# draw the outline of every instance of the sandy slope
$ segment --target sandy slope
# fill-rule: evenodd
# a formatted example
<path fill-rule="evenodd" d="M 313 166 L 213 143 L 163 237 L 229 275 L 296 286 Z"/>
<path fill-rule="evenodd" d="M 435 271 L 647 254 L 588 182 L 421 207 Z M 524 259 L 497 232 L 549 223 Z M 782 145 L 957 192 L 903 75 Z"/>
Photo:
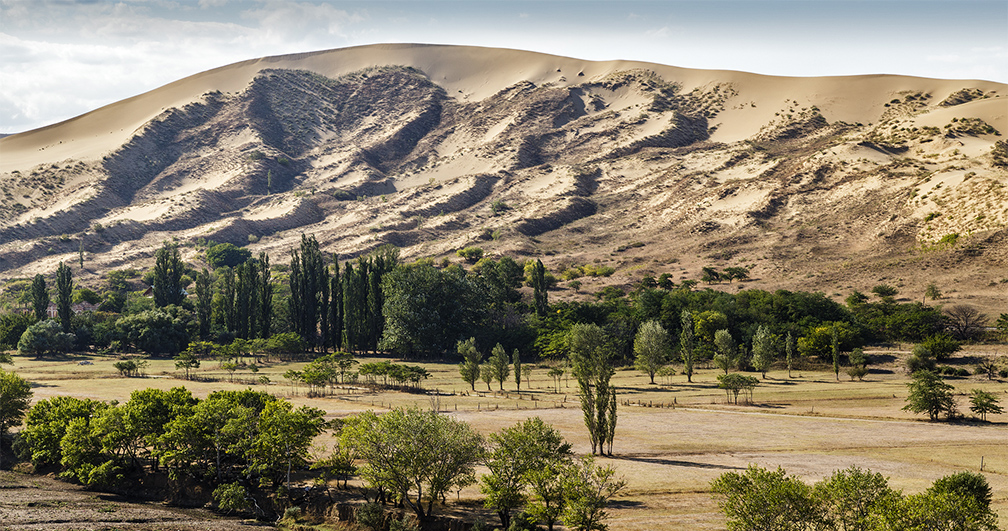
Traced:
<path fill-rule="evenodd" d="M 909 90 L 931 92 L 937 102 L 964 86 L 1004 92 L 1004 84 L 982 81 L 943 80 L 881 75 L 805 78 L 764 76 L 742 72 L 688 69 L 634 61 L 589 61 L 524 51 L 475 47 L 408 44 L 383 44 L 264 58 L 245 61 L 203 72 L 60 123 L 0 139 L 0 172 L 22 170 L 47 162 L 97 159 L 122 145 L 138 128 L 167 109 L 195 101 L 202 95 L 211 91 L 234 92 L 242 90 L 260 70 L 270 68 L 305 69 L 333 78 L 376 65 L 401 65 L 417 67 L 454 97 L 471 101 L 483 99 L 521 81 L 566 86 L 620 71 L 644 68 L 682 84 L 685 91 L 712 83 L 733 83 L 739 94 L 732 101 L 741 107 L 738 112 L 727 111 L 723 121 L 731 125 L 713 140 L 732 141 L 751 136 L 796 94 L 798 104 L 819 106 L 829 121 L 866 122 L 877 121 L 890 97 Z M 1003 101 L 994 127 L 1008 131 Z"/>
<path fill-rule="evenodd" d="M 850 291 L 889 282 L 915 300 L 934 281 L 955 302 L 969 302 L 997 315 L 1008 303 L 1008 168 L 995 164 L 996 145 L 1008 131 L 1008 85 L 976 80 L 944 80 L 884 75 L 806 78 L 771 77 L 740 72 L 692 70 L 632 61 L 594 62 L 522 51 L 454 46 L 377 45 L 250 60 L 201 73 L 53 126 L 0 139 L 0 279 L 52 272 L 59 261 L 76 261 L 81 248 L 88 257 L 79 279 L 93 284 L 106 269 L 146 266 L 163 239 L 177 238 L 195 260 L 199 239 L 227 241 L 283 257 L 303 233 L 316 235 L 326 251 L 350 258 L 388 242 L 401 248 L 403 258 L 454 256 L 454 250 L 471 244 L 519 259 L 542 258 L 555 273 L 572 266 L 601 262 L 618 270 L 612 277 L 580 279 L 589 294 L 611 284 L 630 290 L 641 277 L 671 273 L 675 282 L 699 278 L 701 266 L 747 266 L 755 288 L 821 290 L 840 300 Z M 555 298 L 582 297 L 575 289 L 562 289 Z"/>

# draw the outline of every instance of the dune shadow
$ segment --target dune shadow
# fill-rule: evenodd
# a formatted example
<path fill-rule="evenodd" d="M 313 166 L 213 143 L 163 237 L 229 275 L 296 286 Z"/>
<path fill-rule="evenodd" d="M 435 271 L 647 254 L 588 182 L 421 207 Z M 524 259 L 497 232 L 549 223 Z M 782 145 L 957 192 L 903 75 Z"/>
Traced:
<path fill-rule="evenodd" d="M 618 456 L 612 456 L 612 459 L 629 461 L 652 464 L 692 468 L 722 470 L 737 470 L 741 469 L 740 467 L 697 462 L 682 460 L 659 457 L 639 456 Z"/>

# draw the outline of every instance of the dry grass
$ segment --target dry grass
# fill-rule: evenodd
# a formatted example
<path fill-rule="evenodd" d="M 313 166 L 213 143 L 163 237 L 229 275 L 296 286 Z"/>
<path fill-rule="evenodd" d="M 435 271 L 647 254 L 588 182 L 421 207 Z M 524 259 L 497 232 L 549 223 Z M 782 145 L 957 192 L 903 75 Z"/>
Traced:
<path fill-rule="evenodd" d="M 938 477 L 960 470 L 978 470 L 983 457 L 985 474 L 994 490 L 994 507 L 1003 523 L 1008 520 L 1008 415 L 990 416 L 991 423 L 930 423 L 901 409 L 905 402 L 907 375 L 898 367 L 903 353 L 896 352 L 864 381 L 837 380 L 831 370 L 794 370 L 792 379 L 782 370 L 771 371 L 755 392 L 753 405 L 726 404 L 724 392 L 716 388 L 716 369 L 701 369 L 688 384 L 683 376 L 675 376 L 670 385 L 650 385 L 646 376 L 632 370 L 618 370 L 613 382 L 618 386 L 620 400 L 631 404 L 620 407 L 614 457 L 599 460 L 616 468 L 629 484 L 611 512 L 613 530 L 662 529 L 723 529 L 724 521 L 706 490 L 710 481 L 725 471 L 742 469 L 752 462 L 766 467 L 781 466 L 811 482 L 852 464 L 877 471 L 890 478 L 890 485 L 909 493 L 923 490 Z M 34 383 L 36 400 L 60 394 L 107 400 L 126 400 L 133 389 L 149 387 L 168 388 L 182 384 L 201 397 L 217 389 L 257 388 L 326 410 L 334 418 L 358 411 L 411 405 L 430 409 L 432 402 L 429 395 L 354 387 L 339 388 L 332 397 L 307 397 L 303 388 L 293 390 L 281 374 L 301 363 L 267 364 L 256 374 L 237 372 L 233 384 L 215 362 L 205 362 L 195 374 L 218 381 L 183 381 L 171 360 L 150 360 L 146 378 L 120 378 L 112 365 L 115 359 L 88 357 L 95 365 L 77 365 L 82 358 L 43 362 L 16 356 L 14 369 Z M 459 377 L 455 363 L 423 363 L 432 375 L 423 388 L 439 391 L 440 408 L 472 424 L 485 434 L 536 414 L 553 425 L 583 454 L 590 450 L 572 383 L 561 382 L 558 394 L 541 366 L 534 368 L 530 387 L 524 383 L 520 398 L 511 381 L 504 386 L 511 392 L 487 392 L 481 381 L 474 394 Z M 1008 395 L 1008 382 L 973 377 L 948 380 L 956 389 L 960 410 L 968 413 L 968 391 L 980 387 L 1003 397 Z M 1000 352 L 987 347 L 963 353 L 963 357 Z M 272 385 L 248 385 L 262 374 L 268 376 Z M 472 500 L 480 496 L 477 488 L 463 490 L 462 497 Z M 330 443 L 325 435 L 317 442 Z"/>

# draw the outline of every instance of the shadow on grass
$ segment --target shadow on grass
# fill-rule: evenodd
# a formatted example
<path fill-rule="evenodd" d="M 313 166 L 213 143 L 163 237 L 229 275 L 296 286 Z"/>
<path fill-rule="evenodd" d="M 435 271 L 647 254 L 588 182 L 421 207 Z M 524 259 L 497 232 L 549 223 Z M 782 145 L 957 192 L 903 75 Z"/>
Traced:
<path fill-rule="evenodd" d="M 611 459 L 661 465 L 673 466 L 704 469 L 727 470 L 740 470 L 740 467 L 696 462 L 659 457 L 644 456 L 626 455 L 618 455 L 610 457 Z"/>
<path fill-rule="evenodd" d="M 636 500 L 612 500 L 607 503 L 607 508 L 617 509 L 638 508 L 646 506 L 644 502 Z"/>

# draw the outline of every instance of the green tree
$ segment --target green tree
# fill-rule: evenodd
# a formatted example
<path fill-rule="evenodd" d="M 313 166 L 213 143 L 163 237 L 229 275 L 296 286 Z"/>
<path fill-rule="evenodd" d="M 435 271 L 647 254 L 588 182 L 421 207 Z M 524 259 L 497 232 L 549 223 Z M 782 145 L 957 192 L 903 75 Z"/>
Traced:
<path fill-rule="evenodd" d="M 71 422 L 77 418 L 90 418 L 108 405 L 94 400 L 61 396 L 38 401 L 29 411 L 25 418 L 25 426 L 21 432 L 26 444 L 32 462 L 37 468 L 60 463 L 62 459 L 61 443 Z"/>
<path fill-rule="evenodd" d="M 251 251 L 242 247 L 238 247 L 230 243 L 220 243 L 208 248 L 206 252 L 206 259 L 208 264 L 215 269 L 222 267 L 227 267 L 234 268 L 248 261 L 251 257 Z"/>
<path fill-rule="evenodd" d="M 258 286 L 258 300 L 260 307 L 257 314 L 259 318 L 259 323 L 257 328 L 259 332 L 259 337 L 264 339 L 271 338 L 273 305 L 273 284 L 272 280 L 268 254 L 260 251 L 258 265 L 259 265 Z M 334 281 L 334 285 L 338 285 L 338 281 Z"/>
<path fill-rule="evenodd" d="M 62 328 L 64 332 L 69 333 L 71 329 L 71 324 L 73 313 L 71 308 L 73 292 L 72 277 L 70 268 L 62 262 L 60 262 L 56 272 L 57 302 L 57 315 Z"/>
<path fill-rule="evenodd" d="M 31 295 L 32 305 L 36 320 L 41 321 L 47 319 L 47 312 L 50 301 L 50 296 L 49 291 L 46 285 L 45 278 L 40 274 L 36 274 L 31 285 Z"/>
<path fill-rule="evenodd" d="M 886 478 L 879 474 L 853 466 L 843 470 L 836 471 L 829 477 L 815 484 L 813 488 L 813 497 L 819 504 L 818 511 L 826 525 L 825 529 L 846 530 L 871 530 L 876 515 L 900 495 L 889 487 Z M 807 519 L 815 521 L 820 518 L 814 517 Z"/>
<path fill-rule="evenodd" d="M 609 528 L 603 521 L 608 517 L 605 507 L 613 496 L 625 487 L 625 481 L 616 478 L 614 469 L 608 466 L 602 467 L 595 464 L 592 457 L 587 456 L 574 461 L 572 466 L 568 467 L 563 481 L 566 499 L 562 520 L 567 527 L 579 531 L 604 531 Z"/>
<path fill-rule="evenodd" d="M 532 283 L 534 299 L 534 305 L 537 316 L 542 317 L 546 315 L 548 308 L 548 285 L 546 279 L 546 271 L 544 266 L 541 261 L 537 259 L 532 269 Z"/>
<path fill-rule="evenodd" d="M 869 361 L 868 357 L 861 348 L 855 348 L 849 356 L 849 365 L 847 372 L 851 379 L 857 378 L 861 381 L 868 372 L 867 366 Z"/>
<path fill-rule="evenodd" d="M 478 262 L 483 257 L 484 251 L 478 247 L 467 247 L 462 249 L 458 249 L 456 252 L 457 256 L 461 257 L 467 262 L 474 264 Z"/>
<path fill-rule="evenodd" d="M 913 373 L 911 382 L 907 384 L 909 391 L 906 405 L 901 409 L 917 413 L 927 413 L 932 421 L 937 420 L 940 414 L 944 414 L 950 418 L 955 415 L 956 405 L 953 393 L 954 387 L 944 382 L 938 375 L 930 371 L 923 370 Z"/>
<path fill-rule="evenodd" d="M 931 298 L 932 302 L 942 297 L 942 293 L 934 282 L 928 284 L 925 290 L 924 295 L 924 301 L 921 302 L 926 301 L 926 298 Z"/>
<path fill-rule="evenodd" d="M 890 302 L 894 302 L 893 297 L 898 294 L 898 290 L 891 286 L 884 284 L 879 284 L 872 288 L 872 292 L 884 301 Z"/>
<path fill-rule="evenodd" d="M 680 336 L 680 354 L 688 380 L 691 384 L 694 370 L 694 364 L 696 359 L 694 329 L 694 321 L 690 311 L 683 309 L 681 315 L 681 320 L 682 330 Z"/>
<path fill-rule="evenodd" d="M 20 425 L 29 407 L 33 394 L 29 382 L 12 372 L 7 372 L 0 368 L 0 465 L 2 465 L 3 443 L 8 430 L 12 427 Z"/>
<path fill-rule="evenodd" d="M 727 375 L 730 369 L 736 366 L 737 360 L 737 349 L 736 344 L 730 332 L 726 329 L 720 329 L 715 332 L 714 337 L 714 344 L 716 351 L 714 358 L 714 363 Z"/>
<path fill-rule="evenodd" d="M 471 337 L 467 340 L 460 340 L 457 344 L 457 353 L 463 357 L 463 361 L 459 364 L 459 370 L 463 380 L 471 385 L 471 389 L 475 391 L 475 382 L 480 378 L 480 365 L 482 362 L 482 355 L 475 346 L 475 337 Z"/>
<path fill-rule="evenodd" d="M 530 475 L 544 469 L 571 454 L 571 447 L 556 430 L 536 416 L 489 436 L 489 448 L 484 462 L 489 470 L 489 474 L 482 476 L 480 483 L 481 491 L 486 495 L 485 506 L 496 510 L 505 530 L 511 525 L 511 511 L 525 504 L 526 498 L 524 491 L 530 481 Z"/>
<path fill-rule="evenodd" d="M 483 312 L 483 299 L 476 283 L 458 265 L 439 270 L 428 264 L 417 264 L 406 266 L 399 266 L 384 275 L 381 286 L 384 294 L 383 312 L 385 323 L 382 341 L 383 347 L 407 355 L 441 355 L 455 345 L 459 338 L 468 336 L 480 320 Z"/>
<path fill-rule="evenodd" d="M 33 355 L 37 357 L 66 353 L 73 347 L 75 336 L 64 332 L 58 323 L 53 320 L 44 320 L 29 326 L 21 336 L 18 342 L 17 348 L 20 353 L 26 355 Z"/>
<path fill-rule="evenodd" d="M 949 335 L 945 333 L 930 335 L 924 339 L 919 343 L 923 348 L 927 349 L 931 356 L 938 360 L 947 360 L 951 355 L 960 350 L 961 346 L 959 342 L 955 340 Z"/>
<path fill-rule="evenodd" d="M 1000 414 L 1004 411 L 1000 405 L 997 397 L 991 393 L 978 389 L 971 389 L 970 410 L 974 413 L 980 416 L 982 421 L 986 421 L 987 413 Z"/>
<path fill-rule="evenodd" d="M 749 278 L 748 272 L 749 272 L 748 268 L 744 267 L 737 267 L 727 267 L 722 275 L 729 280 L 729 284 L 733 279 L 744 280 Z"/>
<path fill-rule="evenodd" d="M 785 339 L 786 361 L 788 373 L 788 377 L 791 378 L 792 376 L 791 372 L 792 372 L 795 350 L 795 343 L 794 338 L 791 332 L 789 331 Z"/>
<path fill-rule="evenodd" d="M 795 477 L 790 477 L 780 468 L 773 472 L 751 464 L 745 472 L 726 472 L 711 482 L 711 489 L 718 498 L 719 507 L 726 516 L 728 531 L 764 530 L 781 531 L 803 531 L 810 528 L 809 523 L 816 520 L 818 511 L 811 487 Z"/>
<path fill-rule="evenodd" d="M 751 391 L 759 384 L 759 380 L 754 377 L 740 374 L 741 373 L 732 373 L 718 376 L 718 387 L 726 391 L 726 398 L 730 392 L 736 405 L 738 402 L 737 398 L 740 393 L 747 392 L 749 401 L 751 401 Z"/>
<path fill-rule="evenodd" d="M 199 330 L 199 338 L 206 339 L 209 335 L 211 324 L 212 298 L 212 284 L 210 275 L 207 269 L 203 268 L 201 272 L 197 274 L 196 283 L 196 312 Z"/>
<path fill-rule="evenodd" d="M 652 320 L 644 323 L 640 326 L 634 341 L 635 360 L 634 365 L 636 369 L 647 374 L 650 379 L 650 383 L 654 385 L 654 377 L 657 371 L 666 364 L 671 352 L 670 342 L 668 333 L 658 321 Z"/>
<path fill-rule="evenodd" d="M 195 352 L 192 349 L 194 344 L 191 344 L 187 350 L 180 353 L 175 357 L 175 368 L 184 370 L 186 380 L 191 380 L 191 371 L 200 367 L 200 361 Z"/>
<path fill-rule="evenodd" d="M 752 350 L 753 354 L 752 363 L 754 369 L 762 374 L 761 375 L 765 380 L 766 374 L 776 356 L 775 339 L 766 326 L 760 325 L 753 337 L 752 342 Z"/>
<path fill-rule="evenodd" d="M 840 361 L 840 356 L 839 337 L 836 325 L 834 325 L 831 332 L 831 349 L 833 368 L 837 382 L 839 381 Z"/>
<path fill-rule="evenodd" d="M 313 351 L 317 344 L 320 318 L 320 301 L 322 290 L 321 282 L 325 282 L 328 290 L 329 282 L 318 243 L 314 236 L 309 237 L 302 234 L 300 249 L 291 250 L 290 275 L 290 284 L 291 296 L 289 300 L 289 309 L 292 322 L 291 327 Z"/>
<path fill-rule="evenodd" d="M 514 374 L 514 378 L 516 385 L 516 391 L 520 391 L 520 387 L 522 378 L 522 366 L 518 349 L 514 349 L 512 355 L 513 368 Z"/>
<path fill-rule="evenodd" d="M 322 432 L 324 411 L 306 406 L 294 409 L 290 402 L 283 400 L 267 402 L 258 419 L 259 431 L 249 450 L 249 465 L 252 470 L 274 478 L 274 484 L 278 484 L 281 477 L 285 480 L 288 491 L 290 490 L 290 479 L 292 470 L 299 469 L 307 464 L 311 444 L 315 437 Z"/>
<path fill-rule="evenodd" d="M 510 374 L 510 361 L 504 349 L 498 342 L 491 351 L 491 355 L 488 359 L 488 364 L 491 370 L 494 379 L 498 381 L 500 386 L 500 390 L 503 390 L 503 382 L 507 380 Z"/>
<path fill-rule="evenodd" d="M 180 305 L 184 299 L 183 288 L 181 284 L 181 278 L 184 272 L 184 268 L 177 245 L 166 241 L 156 253 L 156 260 L 154 270 L 153 291 L 155 306 L 159 308 L 171 305 Z"/>
<path fill-rule="evenodd" d="M 585 423 L 588 430 L 593 454 L 597 453 L 606 454 L 606 443 L 611 455 L 612 439 L 609 424 L 615 421 L 615 408 L 610 415 L 610 403 L 616 390 L 609 384 L 614 371 L 611 360 L 612 354 L 605 332 L 598 325 L 578 323 L 572 326 L 569 332 L 568 344 L 570 349 L 569 357 L 572 371 L 578 382 L 580 401 Z"/>
<path fill-rule="evenodd" d="M 366 463 L 359 468 L 361 477 L 371 486 L 383 489 L 412 510 L 423 520 L 432 512 L 434 503 L 453 488 L 461 488 L 475 481 L 474 467 L 479 462 L 482 452 L 482 438 L 466 423 L 432 411 L 423 412 L 415 408 L 398 408 L 381 415 L 368 411 L 348 419 L 340 433 L 340 444 L 356 449 L 358 458 Z"/>
<path fill-rule="evenodd" d="M 927 492 L 932 495 L 939 494 L 951 494 L 962 499 L 969 498 L 976 502 L 981 509 L 989 509 L 992 501 L 992 489 L 983 474 L 967 471 L 963 471 L 940 478 L 934 482 Z"/>
<path fill-rule="evenodd" d="M 490 384 L 494 378 L 494 372 L 492 367 L 489 363 L 485 363 L 480 366 L 480 378 L 487 386 L 490 392 Z"/>
<path fill-rule="evenodd" d="M 168 306 L 160 308 L 144 311 L 120 318 L 116 323 L 116 333 L 121 337 L 124 344 L 151 354 L 165 353 L 174 354 L 184 349 L 189 343 L 191 336 L 197 333 L 198 325 L 192 314 L 180 306 Z"/>

